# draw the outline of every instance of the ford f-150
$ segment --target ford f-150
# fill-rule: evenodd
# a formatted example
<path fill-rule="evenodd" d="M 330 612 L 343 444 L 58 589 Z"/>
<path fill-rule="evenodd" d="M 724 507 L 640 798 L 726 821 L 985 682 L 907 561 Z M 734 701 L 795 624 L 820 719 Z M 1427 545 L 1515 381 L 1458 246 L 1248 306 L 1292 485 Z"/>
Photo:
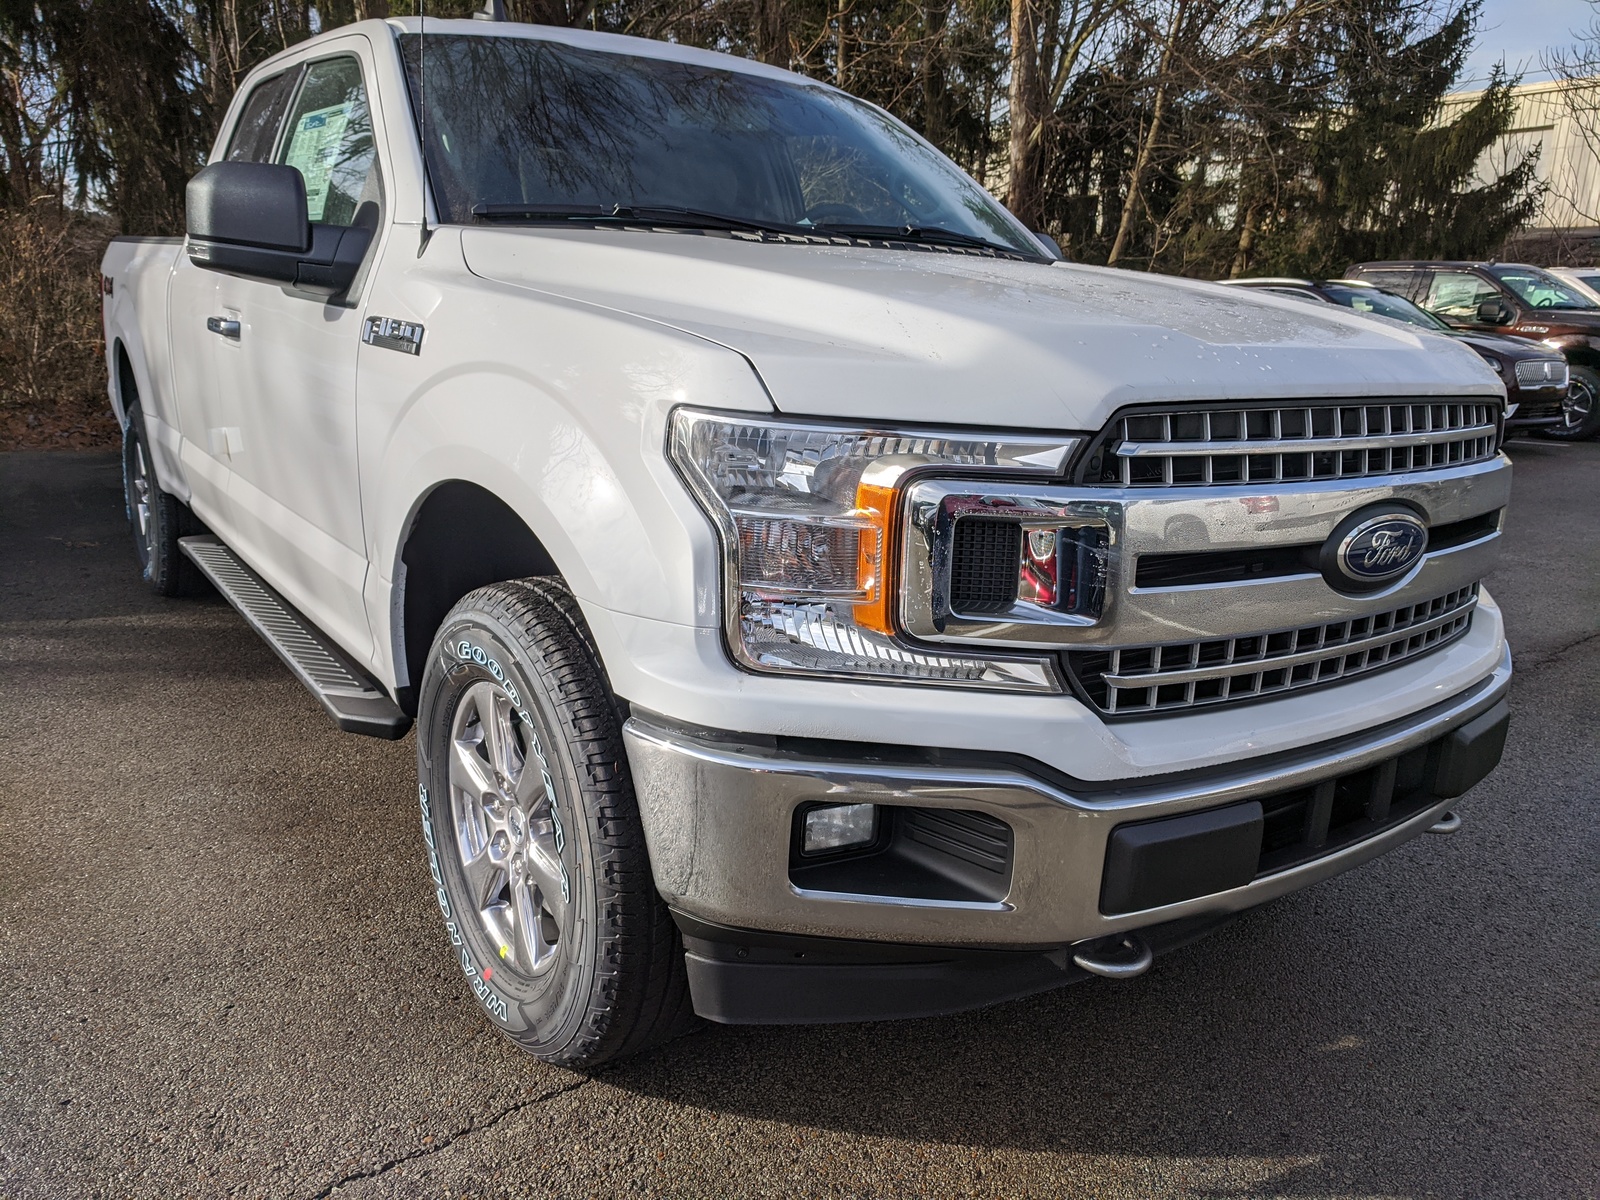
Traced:
<path fill-rule="evenodd" d="M 346 731 L 415 741 L 424 857 L 455 961 L 494 1025 L 534 1055 L 579 1067 L 652 1045 L 703 1018 L 727 1022 L 846 1021 L 954 1011 L 1094 976 L 1128 977 L 1228 915 L 1314 883 L 1459 819 L 1449 806 L 1499 761 L 1511 667 L 1500 614 L 1481 582 L 1495 562 L 1509 491 L 1502 385 L 1471 349 L 1439 336 L 1281 297 L 1068 262 L 928 143 L 883 111 L 823 84 L 742 59 L 640 39 L 497 23 L 396 19 L 337 28 L 259 65 L 241 84 L 208 163 L 189 185 L 185 239 L 116 239 L 102 265 L 110 397 L 124 428 L 128 508 L 146 581 L 167 596 L 210 582 L 235 604 Z"/>

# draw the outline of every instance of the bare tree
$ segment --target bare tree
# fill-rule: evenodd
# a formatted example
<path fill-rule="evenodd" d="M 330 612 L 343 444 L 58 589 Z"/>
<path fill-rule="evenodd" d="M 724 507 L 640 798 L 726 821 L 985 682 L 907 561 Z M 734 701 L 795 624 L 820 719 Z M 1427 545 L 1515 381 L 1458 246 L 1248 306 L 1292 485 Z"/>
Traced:
<path fill-rule="evenodd" d="M 1009 25 L 1008 152 L 1009 175 L 1007 205 L 1017 217 L 1032 227 L 1038 227 L 1043 214 L 1046 132 L 1067 85 L 1082 64 L 1088 46 L 1134 0 L 1011 0 Z"/>

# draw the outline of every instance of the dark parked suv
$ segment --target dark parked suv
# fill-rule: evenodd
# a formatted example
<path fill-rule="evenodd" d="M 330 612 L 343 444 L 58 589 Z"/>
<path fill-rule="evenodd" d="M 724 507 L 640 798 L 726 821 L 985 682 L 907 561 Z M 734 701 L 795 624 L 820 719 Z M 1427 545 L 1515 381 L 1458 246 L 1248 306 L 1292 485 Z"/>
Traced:
<path fill-rule="evenodd" d="M 1600 306 L 1567 282 L 1535 266 L 1500 263 L 1397 261 L 1360 263 L 1350 266 L 1345 274 L 1404 296 L 1457 329 L 1497 333 L 1533 340 L 1563 352 L 1570 366 L 1571 380 L 1563 423 L 1545 432 L 1549 436 L 1583 440 L 1600 432 Z"/>
<path fill-rule="evenodd" d="M 1249 278 L 1221 281 L 1228 285 L 1262 290 L 1315 302 L 1335 304 L 1364 314 L 1409 324 L 1454 338 L 1471 347 L 1499 375 L 1506 388 L 1509 414 L 1505 423 L 1508 430 L 1563 431 L 1567 423 L 1570 385 L 1568 364 L 1560 352 L 1527 340 L 1472 330 L 1457 330 L 1403 297 L 1360 280 L 1318 280 L 1287 278 Z"/>

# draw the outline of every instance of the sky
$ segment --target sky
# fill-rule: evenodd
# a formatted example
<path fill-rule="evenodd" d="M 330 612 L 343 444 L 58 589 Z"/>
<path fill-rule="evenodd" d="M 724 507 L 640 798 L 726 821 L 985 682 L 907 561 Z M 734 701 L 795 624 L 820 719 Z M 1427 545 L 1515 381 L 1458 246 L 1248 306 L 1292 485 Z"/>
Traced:
<path fill-rule="evenodd" d="M 1477 45 L 1469 58 L 1462 82 L 1464 86 L 1486 79 L 1493 65 L 1503 58 L 1508 69 L 1514 73 L 1520 70 L 1528 82 L 1547 78 L 1541 59 L 1541 52 L 1555 46 L 1571 44 L 1573 28 L 1587 26 L 1592 15 L 1600 15 L 1600 11 L 1583 0 L 1485 0 Z"/>

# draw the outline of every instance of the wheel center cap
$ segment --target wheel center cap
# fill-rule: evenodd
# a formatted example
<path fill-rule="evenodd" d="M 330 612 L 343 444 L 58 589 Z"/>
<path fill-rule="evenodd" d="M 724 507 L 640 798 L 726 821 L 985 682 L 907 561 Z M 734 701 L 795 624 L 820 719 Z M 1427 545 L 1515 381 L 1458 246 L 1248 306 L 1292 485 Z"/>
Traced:
<path fill-rule="evenodd" d="M 513 807 L 508 814 L 508 828 L 514 840 L 521 842 L 525 835 L 527 825 L 525 815 L 521 809 Z"/>

